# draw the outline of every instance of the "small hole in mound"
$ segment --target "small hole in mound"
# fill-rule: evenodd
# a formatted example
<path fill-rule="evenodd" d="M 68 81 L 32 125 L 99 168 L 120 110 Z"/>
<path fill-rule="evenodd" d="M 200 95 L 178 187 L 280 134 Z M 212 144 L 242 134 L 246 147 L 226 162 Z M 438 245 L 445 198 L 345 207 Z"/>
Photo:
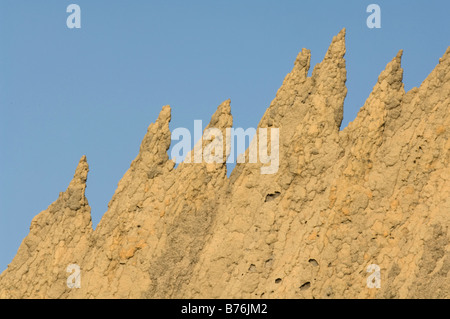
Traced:
<path fill-rule="evenodd" d="M 276 280 L 275 278 L 275 282 L 276 284 L 281 283 L 282 279 L 281 278 L 277 278 Z"/>
<path fill-rule="evenodd" d="M 308 261 L 311 265 L 316 266 L 318 266 L 319 265 L 317 261 L 314 259 L 309 259 Z"/>
<path fill-rule="evenodd" d="M 310 288 L 311 284 L 310 282 L 306 282 L 299 287 L 301 291 L 306 290 Z"/>
<path fill-rule="evenodd" d="M 267 202 L 271 201 L 275 199 L 279 196 L 280 196 L 281 193 L 277 191 L 276 192 L 269 194 L 266 195 L 265 202 Z"/>

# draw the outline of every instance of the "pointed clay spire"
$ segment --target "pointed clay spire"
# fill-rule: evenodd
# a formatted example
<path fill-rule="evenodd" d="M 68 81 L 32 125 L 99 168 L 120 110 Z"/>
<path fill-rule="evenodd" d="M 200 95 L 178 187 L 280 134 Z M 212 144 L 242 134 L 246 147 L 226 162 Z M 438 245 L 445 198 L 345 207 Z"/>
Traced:
<path fill-rule="evenodd" d="M 334 79 L 336 72 L 332 72 L 331 77 L 328 71 L 339 70 L 344 70 L 344 83 L 346 79 L 345 65 L 345 61 L 344 56 L 346 52 L 345 40 L 345 36 L 346 32 L 344 27 L 336 36 L 334 36 L 322 62 L 315 66 L 313 72 L 313 76 L 324 78 L 329 77 Z M 322 72 L 320 71 L 326 69 Z"/>
<path fill-rule="evenodd" d="M 164 105 L 166 106 L 163 106 L 158 116 L 157 120 L 153 123 L 149 125 L 146 136 L 145 135 L 144 140 L 148 137 L 153 137 L 148 135 L 150 134 L 153 135 L 164 136 L 168 134 L 170 135 L 169 125 L 171 118 L 171 109 L 169 105 Z"/>
<path fill-rule="evenodd" d="M 89 170 L 89 166 L 85 155 L 83 155 L 79 161 L 74 176 L 67 189 L 63 194 L 62 197 L 66 204 L 65 205 L 74 211 L 78 211 L 81 207 L 88 206 L 88 203 L 85 197 L 85 193 L 87 177 Z"/>
<path fill-rule="evenodd" d="M 223 148 L 224 152 L 223 163 L 225 163 L 228 156 L 230 152 L 230 142 L 225 143 L 225 139 L 227 138 L 227 134 L 226 129 L 232 127 L 233 119 L 231 114 L 230 99 L 223 101 L 217 108 L 216 111 L 212 116 L 209 124 L 208 124 L 203 132 L 202 139 L 201 141 L 197 141 L 192 151 L 188 153 L 184 161 L 186 163 L 197 163 L 206 159 L 203 157 L 205 148 L 217 138 L 220 136 L 214 136 L 212 139 L 207 136 L 209 129 L 216 129 L 220 130 L 222 136 Z"/>
<path fill-rule="evenodd" d="M 286 76 L 280 89 L 281 91 L 285 87 L 290 87 L 297 84 L 304 82 L 306 80 L 308 72 L 310 68 L 310 64 L 311 54 L 310 50 L 303 48 L 298 54 L 294 63 L 294 66 L 291 72 Z"/>
<path fill-rule="evenodd" d="M 258 126 L 259 127 L 280 126 L 280 119 L 284 117 L 286 112 L 293 104 L 297 95 L 300 96 L 308 96 L 307 87 L 308 87 L 305 83 L 310 66 L 311 53 L 309 49 L 303 48 L 298 54 L 294 63 L 294 66 L 291 72 L 286 75 L 281 86 L 278 90 L 276 96 L 263 116 Z"/>
<path fill-rule="evenodd" d="M 443 56 L 439 59 L 439 64 L 449 63 L 450 55 L 450 45 L 446 50 L 446 51 Z"/>
<path fill-rule="evenodd" d="M 308 72 L 310 68 L 310 64 L 311 54 L 310 50 L 303 48 L 298 54 L 294 63 L 294 67 L 290 73 L 286 75 L 282 85 L 279 89 L 277 94 L 282 92 L 285 89 L 290 89 L 301 83 L 302 83 L 306 80 Z"/>
<path fill-rule="evenodd" d="M 334 36 L 325 56 L 324 60 L 331 59 L 340 59 L 344 57 L 346 50 L 345 41 L 346 29 L 344 28 L 335 36 Z"/>
<path fill-rule="evenodd" d="M 230 153 L 230 145 L 231 145 L 230 141 L 226 142 L 227 137 L 228 138 L 226 130 L 227 128 L 231 128 L 233 123 L 233 119 L 231 113 L 231 105 L 230 107 L 231 100 L 227 99 L 219 105 L 216 111 L 212 116 L 209 124 L 205 129 L 204 136 L 206 131 L 206 130 L 211 128 L 215 128 L 221 131 L 222 135 L 222 141 L 223 149 L 222 153 L 223 155 L 222 159 L 222 163 L 225 163 Z M 203 150 L 209 144 L 213 142 L 215 138 L 216 139 L 220 137 L 216 135 L 213 139 L 209 140 L 203 141 Z"/>
<path fill-rule="evenodd" d="M 436 66 L 430 73 L 427 77 L 421 84 L 419 88 L 419 92 L 426 92 L 430 86 L 435 88 L 440 87 L 444 87 L 449 84 L 450 78 L 450 72 L 447 71 L 450 67 L 450 45 L 446 50 L 446 51 L 440 59 L 439 57 L 439 62 Z M 424 108 L 428 110 L 434 109 L 432 105 L 429 104 Z M 423 95 L 425 93 L 419 93 Z M 448 93 L 445 95 L 449 95 Z"/>
<path fill-rule="evenodd" d="M 385 69 L 381 72 L 375 85 L 372 91 L 359 112 L 356 118 L 349 126 L 356 129 L 369 131 L 369 136 L 373 138 L 380 137 L 387 130 L 391 130 L 389 122 L 390 118 L 396 118 L 400 115 L 401 109 L 397 106 L 400 106 L 405 93 L 404 89 L 404 85 L 402 81 L 403 77 L 403 70 L 401 67 L 401 58 L 404 50 L 400 50 L 394 58 L 386 65 Z"/>
<path fill-rule="evenodd" d="M 156 164 L 161 164 L 168 160 L 167 150 L 169 149 L 171 141 L 171 133 L 169 128 L 169 124 L 171 119 L 171 109 L 169 105 L 167 105 L 162 108 L 156 121 L 149 125 L 146 135 L 144 137 L 140 147 L 140 153 L 136 159 L 142 159 L 147 165 L 151 165 L 153 161 Z"/>
<path fill-rule="evenodd" d="M 320 99 L 316 101 L 314 106 L 319 114 L 323 114 L 323 120 L 329 122 L 334 131 L 338 133 L 343 117 L 343 104 L 347 93 L 347 89 L 345 85 L 346 81 L 346 63 L 344 57 L 346 51 L 345 42 L 345 37 L 346 31 L 344 27 L 333 39 L 322 62 L 315 66 L 312 75 L 312 79 L 316 88 L 315 92 Z"/>
<path fill-rule="evenodd" d="M 310 64 L 311 54 L 310 50 L 303 48 L 301 52 L 299 52 L 299 53 L 294 64 L 294 70 L 300 74 L 302 78 L 306 79 L 307 75 L 308 72 L 310 68 Z"/>
<path fill-rule="evenodd" d="M 394 58 L 387 64 L 385 69 L 381 72 L 378 78 L 378 84 L 380 85 L 379 89 L 383 91 L 389 90 L 393 90 L 397 91 L 403 88 L 403 81 L 402 83 L 403 75 L 403 70 L 401 66 L 401 61 L 403 50 L 400 50 Z M 377 87 L 374 88 L 377 89 Z"/>
<path fill-rule="evenodd" d="M 404 89 L 404 85 L 402 81 L 403 77 L 403 70 L 401 66 L 401 58 L 404 50 L 400 50 L 394 58 L 387 64 L 385 68 L 380 74 L 377 82 L 368 100 L 368 102 L 372 101 L 371 97 L 381 102 L 379 103 L 371 103 L 375 106 L 368 106 L 372 112 L 374 107 L 380 107 L 383 109 L 389 110 L 395 108 L 401 104 L 402 97 L 405 93 Z"/>
<path fill-rule="evenodd" d="M 85 187 L 89 170 L 89 166 L 87 162 L 87 158 L 84 154 L 79 161 L 73 178 L 69 185 L 69 188 L 71 188 L 79 186 Z"/>
<path fill-rule="evenodd" d="M 170 105 L 166 105 L 162 107 L 162 110 L 161 110 L 157 120 L 155 123 L 156 125 L 156 123 L 164 127 L 168 126 L 169 123 L 171 119 L 171 109 Z"/>
<path fill-rule="evenodd" d="M 219 129 L 222 130 L 228 127 L 232 127 L 232 121 L 233 121 L 231 113 L 231 105 L 230 107 L 231 100 L 227 99 L 218 106 L 215 113 L 212 116 L 210 122 L 206 128 L 214 127 Z"/>

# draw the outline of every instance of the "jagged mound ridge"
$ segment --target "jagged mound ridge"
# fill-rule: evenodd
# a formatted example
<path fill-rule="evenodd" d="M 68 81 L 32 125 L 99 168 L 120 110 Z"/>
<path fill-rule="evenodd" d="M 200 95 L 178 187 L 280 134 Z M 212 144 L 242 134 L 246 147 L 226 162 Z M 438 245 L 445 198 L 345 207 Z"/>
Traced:
<path fill-rule="evenodd" d="M 279 168 L 276 174 L 260 174 L 261 163 L 239 163 L 227 179 L 225 163 L 182 163 L 175 169 L 167 154 L 171 141 L 169 126 L 171 111 L 169 106 L 164 106 L 156 122 L 150 125 L 141 145 L 139 153 L 122 179 L 97 229 L 93 232 L 88 202 L 85 193 L 88 165 L 83 155 L 71 183 L 55 202 L 33 219 L 29 233 L 9 267 L 0 277 L 0 298 L 338 298 L 449 298 L 449 290 L 450 135 L 450 47 L 420 87 L 405 92 L 402 81 L 401 50 L 386 66 L 357 117 L 348 127 L 340 131 L 346 93 L 345 28 L 333 40 L 322 62 L 315 66 L 311 76 L 307 76 L 310 65 L 310 51 L 303 48 L 259 124 L 259 128 L 279 128 Z M 233 125 L 228 99 L 218 107 L 209 125 L 224 131 Z M 81 268 L 81 288 L 69 289 L 66 283 L 68 264 L 78 264 Z M 380 266 L 381 288 L 367 287 L 367 267 L 370 263 Z"/>

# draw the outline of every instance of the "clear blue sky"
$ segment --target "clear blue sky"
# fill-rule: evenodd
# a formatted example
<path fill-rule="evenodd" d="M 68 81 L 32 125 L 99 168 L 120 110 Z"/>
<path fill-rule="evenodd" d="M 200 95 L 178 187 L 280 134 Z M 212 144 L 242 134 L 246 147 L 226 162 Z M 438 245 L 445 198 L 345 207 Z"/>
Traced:
<path fill-rule="evenodd" d="M 28 233 L 32 218 L 50 205 L 67 186 L 82 155 L 86 154 L 90 167 L 87 196 L 91 205 L 94 227 L 99 222 L 119 181 L 137 154 L 140 144 L 149 124 L 155 120 L 162 106 L 168 104 L 172 106 L 171 129 L 182 127 L 192 129 L 194 119 L 202 119 L 205 126 L 218 105 L 230 97 L 235 126 L 244 128 L 256 126 L 294 62 L 296 55 L 304 46 L 312 51 L 312 66 L 321 61 L 333 36 L 346 26 L 348 94 L 345 103 L 343 127 L 353 120 L 371 91 L 379 74 L 400 49 L 404 49 L 403 62 L 405 86 L 407 90 L 419 85 L 436 65 L 450 43 L 450 1 L 348 1 L 267 1 L 261 0 L 231 1 L 122 1 L 48 0 L 42 1 L 0 0 L 0 271 L 4 270 L 15 254 L 22 240 Z M 81 8 L 81 29 L 68 29 L 66 25 L 66 6 L 76 2 Z M 369 29 L 366 25 L 366 8 L 371 2 L 381 6 L 381 29 Z"/>

